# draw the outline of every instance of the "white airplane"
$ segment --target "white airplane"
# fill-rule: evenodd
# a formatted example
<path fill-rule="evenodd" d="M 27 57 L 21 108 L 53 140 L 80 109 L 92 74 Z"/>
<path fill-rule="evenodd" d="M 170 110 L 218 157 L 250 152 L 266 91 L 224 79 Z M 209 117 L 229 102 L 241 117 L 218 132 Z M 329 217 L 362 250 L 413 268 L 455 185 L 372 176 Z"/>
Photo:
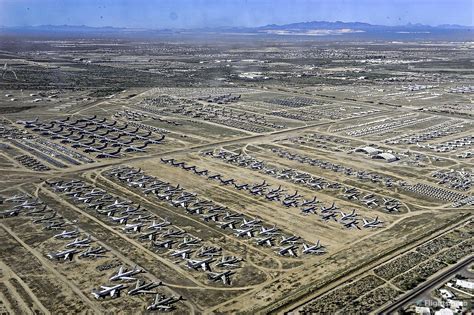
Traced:
<path fill-rule="evenodd" d="M 126 287 L 124 284 L 119 284 L 111 287 L 103 286 L 99 287 L 103 290 L 97 291 L 93 290 L 92 293 L 93 296 L 97 299 L 104 298 L 108 296 L 114 298 L 118 296 L 120 291 Z"/>
<path fill-rule="evenodd" d="M 234 232 L 235 230 L 234 234 L 239 237 L 245 237 L 243 236 L 253 237 L 254 229 L 255 228 L 249 227 L 251 228 L 243 229 L 235 229 Z"/>
<path fill-rule="evenodd" d="M 144 223 L 140 222 L 139 223 L 131 224 L 126 224 L 122 229 L 127 232 L 130 231 L 136 232 L 140 232 L 142 226 L 144 226 Z"/>
<path fill-rule="evenodd" d="M 166 218 L 162 221 L 157 223 L 158 222 L 154 221 L 153 222 L 149 227 L 148 225 L 147 229 L 158 229 L 160 230 L 165 227 L 171 225 L 171 222 Z"/>
<path fill-rule="evenodd" d="M 365 219 L 363 219 L 363 227 L 366 228 L 375 228 L 380 227 L 379 225 L 383 223 L 383 221 L 379 221 L 378 216 L 373 220 L 372 221 L 368 221 Z"/>
<path fill-rule="evenodd" d="M 131 276 L 144 272 L 144 270 L 138 268 L 138 266 L 136 266 L 132 269 L 127 271 L 124 271 L 124 267 L 122 266 L 121 266 L 116 274 L 112 276 L 109 280 L 111 281 L 122 280 L 135 280 L 137 279 Z"/>
<path fill-rule="evenodd" d="M 69 243 L 65 245 L 66 248 L 73 247 L 89 247 L 91 242 L 93 242 L 89 234 L 86 238 L 82 239 L 77 238 L 72 242 Z"/>
<path fill-rule="evenodd" d="M 340 211 L 341 217 L 340 221 L 341 220 L 343 220 L 355 218 L 358 215 L 355 213 L 355 209 L 353 209 L 351 213 L 347 213 L 347 214 L 342 211 Z"/>
<path fill-rule="evenodd" d="M 256 225 L 257 225 L 262 222 L 260 219 L 254 218 L 248 221 L 244 218 L 243 220 L 243 224 L 242 222 L 241 227 L 252 227 Z"/>
<path fill-rule="evenodd" d="M 278 234 L 278 233 L 280 229 L 278 228 L 274 225 L 273 227 L 266 229 L 262 225 L 261 230 L 259 233 L 259 235 L 273 235 Z"/>
<path fill-rule="evenodd" d="M 303 251 L 301 251 L 305 254 L 322 254 L 326 252 L 323 245 L 321 245 L 319 239 L 316 244 L 312 245 L 308 245 L 304 243 L 303 244 Z"/>
<path fill-rule="evenodd" d="M 183 299 L 180 295 L 178 298 L 172 297 L 166 298 L 157 294 L 153 303 L 147 307 L 147 310 L 152 310 L 169 311 L 174 307 L 171 305 L 181 300 L 183 300 Z"/>
<path fill-rule="evenodd" d="M 187 260 L 187 267 L 193 269 L 197 270 L 198 268 L 202 268 L 203 271 L 211 271 L 210 267 L 210 263 L 213 261 L 212 257 L 207 258 L 202 260 Z"/>

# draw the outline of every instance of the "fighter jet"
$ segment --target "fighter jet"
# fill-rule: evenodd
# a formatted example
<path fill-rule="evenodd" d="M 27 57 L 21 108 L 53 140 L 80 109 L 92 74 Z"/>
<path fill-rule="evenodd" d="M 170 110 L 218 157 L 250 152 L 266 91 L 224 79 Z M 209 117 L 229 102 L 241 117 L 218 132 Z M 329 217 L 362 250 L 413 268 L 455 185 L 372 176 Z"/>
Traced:
<path fill-rule="evenodd" d="M 162 283 L 162 282 L 155 283 L 155 282 L 146 283 L 145 280 L 143 283 L 138 279 L 134 288 L 128 291 L 128 295 L 150 294 L 156 294 L 156 292 L 151 290 L 163 284 Z"/>
<path fill-rule="evenodd" d="M 117 273 L 112 276 L 109 280 L 111 281 L 124 280 L 135 280 L 137 279 L 131 276 L 133 276 L 143 272 L 145 271 L 137 267 L 136 265 L 133 269 L 126 271 L 122 265 L 117 272 Z"/>
<path fill-rule="evenodd" d="M 224 285 L 231 285 L 230 276 L 235 273 L 234 272 L 230 270 L 228 270 L 223 272 L 217 273 L 212 273 L 214 272 L 208 273 L 208 279 L 215 282 L 222 280 L 222 281 Z"/>
<path fill-rule="evenodd" d="M 153 303 L 147 307 L 147 310 L 169 311 L 173 309 L 173 304 L 181 300 L 183 300 L 183 299 L 180 295 L 178 298 L 172 297 L 166 298 L 157 294 Z"/>
<path fill-rule="evenodd" d="M 92 291 L 92 295 L 97 299 L 104 298 L 108 296 L 114 298 L 120 295 L 120 290 L 121 290 L 127 287 L 123 284 L 119 284 L 111 287 L 103 286 L 100 287 L 102 290 L 99 291 L 95 290 Z"/>

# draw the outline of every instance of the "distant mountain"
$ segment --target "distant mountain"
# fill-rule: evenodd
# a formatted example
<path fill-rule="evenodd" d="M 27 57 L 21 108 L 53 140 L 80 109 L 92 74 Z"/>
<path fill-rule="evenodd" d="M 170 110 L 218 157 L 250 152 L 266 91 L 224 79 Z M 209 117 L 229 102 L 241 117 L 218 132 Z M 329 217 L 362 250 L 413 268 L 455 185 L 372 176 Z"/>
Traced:
<path fill-rule="evenodd" d="M 419 38 L 438 38 L 449 39 L 451 35 L 456 38 L 471 39 L 474 26 L 467 26 L 446 24 L 434 26 L 419 24 L 409 24 L 396 26 L 376 25 L 360 22 L 346 22 L 310 21 L 279 25 L 273 24 L 257 27 L 226 27 L 183 29 L 156 29 L 108 27 L 94 27 L 82 25 L 46 25 L 34 26 L 0 27 L 0 34 L 40 36 L 83 36 L 124 37 L 137 36 L 145 38 L 154 36 L 180 34 L 216 34 L 228 35 L 235 34 L 239 35 L 257 34 L 275 36 L 287 35 L 298 36 L 333 36 L 370 37 L 395 39 L 393 35 L 400 36 L 410 34 Z"/>
<path fill-rule="evenodd" d="M 392 29 L 473 29 L 473 26 L 467 26 L 446 24 L 435 26 L 426 25 L 417 23 L 418 24 L 410 24 L 393 26 L 379 25 L 375 25 L 367 23 L 359 22 L 344 22 L 338 21 L 334 22 L 322 21 L 313 21 L 309 22 L 303 22 L 280 25 L 272 24 L 256 28 L 262 30 L 273 30 L 296 29 L 302 30 L 313 29 L 355 29 L 367 31 L 371 30 Z"/>

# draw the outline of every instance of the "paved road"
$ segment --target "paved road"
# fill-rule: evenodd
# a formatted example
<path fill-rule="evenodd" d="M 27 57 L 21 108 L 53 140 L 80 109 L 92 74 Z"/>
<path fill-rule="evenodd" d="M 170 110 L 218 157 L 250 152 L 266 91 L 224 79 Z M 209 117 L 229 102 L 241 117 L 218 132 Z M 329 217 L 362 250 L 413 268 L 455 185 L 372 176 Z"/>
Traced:
<path fill-rule="evenodd" d="M 462 269 L 468 265 L 474 262 L 474 256 L 470 256 L 454 265 L 449 269 L 435 277 L 425 282 L 411 291 L 407 293 L 401 297 L 394 303 L 386 307 L 377 313 L 384 314 L 391 314 L 395 313 L 408 302 L 425 291 L 433 289 L 442 282 L 446 281 L 448 279 Z"/>

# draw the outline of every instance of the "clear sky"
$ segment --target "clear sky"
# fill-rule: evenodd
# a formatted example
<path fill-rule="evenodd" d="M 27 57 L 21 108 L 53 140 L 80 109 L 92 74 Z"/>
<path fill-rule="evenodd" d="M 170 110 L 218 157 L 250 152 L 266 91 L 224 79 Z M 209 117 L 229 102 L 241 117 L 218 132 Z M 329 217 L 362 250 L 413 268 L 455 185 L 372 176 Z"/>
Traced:
<path fill-rule="evenodd" d="M 259 26 L 269 24 L 281 24 L 319 20 L 348 22 L 355 21 L 387 25 L 400 25 L 410 23 L 419 23 L 432 25 L 447 24 L 473 25 L 473 0 L 0 0 L 0 25 L 9 26 L 40 25 L 79 25 L 147 28 L 183 28 L 229 26 Z"/>

